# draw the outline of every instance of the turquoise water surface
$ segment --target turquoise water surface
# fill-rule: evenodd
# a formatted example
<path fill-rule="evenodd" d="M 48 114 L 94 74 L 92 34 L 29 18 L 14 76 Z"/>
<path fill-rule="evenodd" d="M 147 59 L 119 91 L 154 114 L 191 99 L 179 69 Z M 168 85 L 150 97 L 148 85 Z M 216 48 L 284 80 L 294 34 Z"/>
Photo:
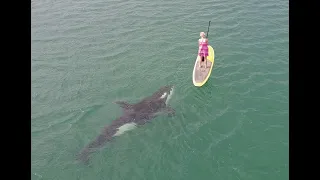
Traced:
<path fill-rule="evenodd" d="M 130 179 L 161 180 L 175 179 L 192 180 L 281 180 L 288 179 L 289 159 L 289 121 L 288 84 L 289 42 L 288 1 L 260 1 L 256 0 L 240 1 L 215 0 L 211 1 L 179 0 L 175 1 L 161 0 L 157 1 L 145 0 L 105 0 L 79 1 L 63 0 L 31 0 L 32 13 L 32 92 L 31 97 L 32 111 L 31 128 L 32 146 L 31 163 L 32 179 L 87 180 L 109 179 L 114 180 Z M 175 85 L 175 90 L 169 104 L 177 111 L 175 117 L 159 116 L 145 126 L 128 131 L 92 155 L 90 167 L 77 162 L 75 157 L 77 153 L 99 134 L 102 129 L 122 114 L 122 109 L 112 101 L 122 100 L 134 103 L 150 95 L 164 85 Z M 198 49 L 197 41 L 201 31 L 206 31 L 210 20 L 209 42 L 215 51 L 215 65 L 208 81 L 201 89 L 192 85 L 192 72 Z"/>

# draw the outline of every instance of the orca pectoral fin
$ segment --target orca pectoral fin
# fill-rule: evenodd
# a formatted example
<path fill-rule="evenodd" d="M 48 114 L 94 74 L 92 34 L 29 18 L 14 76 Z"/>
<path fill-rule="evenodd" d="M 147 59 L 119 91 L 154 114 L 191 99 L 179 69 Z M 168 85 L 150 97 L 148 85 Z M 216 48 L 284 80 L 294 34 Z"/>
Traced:
<path fill-rule="evenodd" d="M 169 116 L 174 116 L 175 114 L 175 110 L 174 109 L 170 107 L 167 107 L 163 109 L 162 112 L 167 114 Z"/>
<path fill-rule="evenodd" d="M 132 105 L 124 101 L 114 101 L 113 103 L 117 104 L 122 108 L 127 111 L 128 110 L 132 109 L 134 107 Z"/>
<path fill-rule="evenodd" d="M 141 126 L 151 122 L 152 121 L 146 120 L 142 121 L 137 122 L 138 125 Z"/>

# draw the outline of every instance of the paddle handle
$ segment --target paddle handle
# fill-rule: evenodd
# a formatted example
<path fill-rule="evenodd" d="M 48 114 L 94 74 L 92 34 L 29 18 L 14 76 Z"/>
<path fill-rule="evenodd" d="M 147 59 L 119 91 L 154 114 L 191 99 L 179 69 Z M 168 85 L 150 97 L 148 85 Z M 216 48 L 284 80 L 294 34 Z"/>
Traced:
<path fill-rule="evenodd" d="M 209 29 L 211 21 L 209 21 L 209 23 L 207 31 L 207 39 L 209 35 L 208 32 L 209 34 Z"/>

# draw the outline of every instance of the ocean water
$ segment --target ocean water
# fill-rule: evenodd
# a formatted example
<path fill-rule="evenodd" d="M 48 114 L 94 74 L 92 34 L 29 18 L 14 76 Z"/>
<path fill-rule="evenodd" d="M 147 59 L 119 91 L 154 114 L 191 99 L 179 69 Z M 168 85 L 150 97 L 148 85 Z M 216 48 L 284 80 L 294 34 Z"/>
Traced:
<path fill-rule="evenodd" d="M 83 180 L 96 180 L 100 179 L 117 180 L 166 180 L 170 179 L 197 180 L 213 179 L 218 180 L 283 180 L 289 178 L 289 122 L 288 84 L 289 42 L 288 1 L 280 0 L 261 1 L 257 0 L 240 1 L 230 0 L 195 1 L 141 0 L 94 0 L 90 1 L 52 0 L 31 0 L 32 26 L 32 88 L 31 101 L 32 107 L 31 130 L 32 144 L 31 163 L 32 179 Z M 78 162 L 75 157 L 83 147 L 97 136 L 103 128 L 122 114 L 121 108 L 112 102 L 118 100 L 134 103 L 151 94 L 164 85 L 175 85 L 175 91 L 169 104 L 177 111 L 174 117 L 160 116 L 144 126 L 134 129 L 123 134 L 92 155 L 90 167 Z M 197 53 L 197 41 L 201 31 L 207 32 L 208 21 L 212 21 L 209 32 L 209 42 L 215 51 L 215 62 L 211 77 L 201 89 L 192 85 L 192 72 Z"/>

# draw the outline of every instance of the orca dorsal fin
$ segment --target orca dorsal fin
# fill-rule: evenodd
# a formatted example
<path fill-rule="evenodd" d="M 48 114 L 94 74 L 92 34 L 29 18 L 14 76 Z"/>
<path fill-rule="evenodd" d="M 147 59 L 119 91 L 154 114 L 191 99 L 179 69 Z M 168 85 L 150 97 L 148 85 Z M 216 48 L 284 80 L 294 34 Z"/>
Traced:
<path fill-rule="evenodd" d="M 133 105 L 130 104 L 124 101 L 115 101 L 114 103 L 119 105 L 119 106 L 125 110 L 129 110 L 133 108 Z"/>

